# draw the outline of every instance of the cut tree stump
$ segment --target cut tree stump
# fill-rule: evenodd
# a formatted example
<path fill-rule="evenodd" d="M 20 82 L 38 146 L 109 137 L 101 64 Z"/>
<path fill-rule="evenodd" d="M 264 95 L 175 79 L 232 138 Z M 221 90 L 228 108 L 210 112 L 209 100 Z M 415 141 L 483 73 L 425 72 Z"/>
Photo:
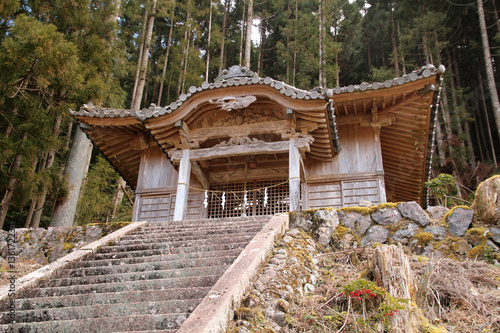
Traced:
<path fill-rule="evenodd" d="M 421 313 L 411 300 L 415 297 L 417 289 L 409 261 L 401 246 L 391 245 L 385 245 L 377 248 L 375 263 L 375 275 L 380 285 L 389 292 L 391 296 L 408 300 L 408 306 L 406 310 L 399 311 L 396 315 L 390 317 L 390 323 L 389 332 L 403 332 L 408 333 L 419 332 L 420 323 L 419 312 Z"/>

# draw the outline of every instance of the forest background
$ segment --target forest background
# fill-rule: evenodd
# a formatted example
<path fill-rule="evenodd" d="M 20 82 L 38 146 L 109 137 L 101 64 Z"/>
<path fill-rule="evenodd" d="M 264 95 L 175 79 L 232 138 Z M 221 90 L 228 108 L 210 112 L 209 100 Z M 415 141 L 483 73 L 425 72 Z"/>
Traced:
<path fill-rule="evenodd" d="M 445 64 L 444 84 L 436 136 L 433 175 L 451 173 L 458 185 L 454 195 L 456 201 L 469 200 L 479 182 L 499 171 L 497 163 L 500 152 L 500 108 L 497 88 L 500 84 L 500 21 L 496 0 L 403 0 L 355 0 L 211 0 L 1 0 L 0 6 L 0 222 L 4 228 L 50 226 L 53 214 L 66 199 L 71 190 L 65 170 L 77 127 L 68 110 L 77 109 L 86 102 L 105 107 L 140 109 L 151 104 L 168 105 L 191 86 L 199 86 L 205 81 L 212 82 L 224 69 L 236 64 L 245 65 L 262 77 L 268 76 L 307 90 L 317 86 L 330 88 L 375 81 L 382 82 L 408 73 L 426 64 Z M 95 149 L 84 164 L 91 164 L 80 195 L 75 224 L 130 220 L 133 194 L 110 164 Z"/>

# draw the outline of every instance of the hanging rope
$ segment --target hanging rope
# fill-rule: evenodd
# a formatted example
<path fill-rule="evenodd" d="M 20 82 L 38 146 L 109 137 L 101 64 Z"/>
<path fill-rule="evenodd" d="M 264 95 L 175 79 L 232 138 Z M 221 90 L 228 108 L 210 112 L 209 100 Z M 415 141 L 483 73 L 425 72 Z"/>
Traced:
<path fill-rule="evenodd" d="M 271 188 L 280 186 L 285 184 L 288 183 L 290 179 L 288 179 L 284 181 L 273 185 L 270 185 L 260 188 L 251 189 L 234 191 L 216 190 L 207 190 L 205 189 L 188 186 L 187 187 L 191 190 L 209 193 L 214 194 L 220 193 L 221 194 L 227 193 L 228 195 L 231 194 L 235 195 L 238 199 L 240 197 L 236 196 L 236 193 L 244 194 L 246 192 L 260 192 L 260 193 L 268 188 Z"/>

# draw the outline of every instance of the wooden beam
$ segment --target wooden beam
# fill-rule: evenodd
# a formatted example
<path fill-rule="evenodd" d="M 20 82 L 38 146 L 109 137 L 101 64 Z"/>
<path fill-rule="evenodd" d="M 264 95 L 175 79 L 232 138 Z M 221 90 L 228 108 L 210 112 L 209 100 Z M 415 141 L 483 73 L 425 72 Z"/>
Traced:
<path fill-rule="evenodd" d="M 289 185 L 290 211 L 300 211 L 300 155 L 299 150 L 296 143 L 296 139 L 293 138 L 289 140 Z"/>
<path fill-rule="evenodd" d="M 201 184 L 202 188 L 206 190 L 207 189 L 209 188 L 209 183 L 198 162 L 194 161 L 191 161 L 191 168 L 193 173 Z"/>
<path fill-rule="evenodd" d="M 188 198 L 189 188 L 190 175 L 191 171 L 190 154 L 190 149 L 185 149 L 181 151 L 182 156 L 181 156 L 178 179 L 174 216 L 173 221 L 179 221 L 184 220 L 186 214 Z"/>
<path fill-rule="evenodd" d="M 211 148 L 205 148 L 193 150 L 190 153 L 190 157 L 191 161 L 197 161 L 234 156 L 241 156 L 261 154 L 271 154 L 288 152 L 289 148 L 289 141 L 267 142 L 256 140 L 248 144 L 215 146 Z M 304 150 L 309 151 L 310 145 L 313 141 L 312 136 L 308 136 L 296 139 L 296 145 L 299 150 Z M 180 161 L 183 156 L 183 150 L 170 150 L 168 153 L 172 162 L 177 163 Z"/>

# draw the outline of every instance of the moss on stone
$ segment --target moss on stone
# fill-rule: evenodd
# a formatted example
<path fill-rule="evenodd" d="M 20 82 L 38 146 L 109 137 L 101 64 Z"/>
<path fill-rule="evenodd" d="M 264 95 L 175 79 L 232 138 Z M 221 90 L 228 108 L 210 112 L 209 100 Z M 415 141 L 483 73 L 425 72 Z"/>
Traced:
<path fill-rule="evenodd" d="M 262 313 L 258 308 L 240 307 L 235 312 L 236 315 L 238 319 L 242 320 L 253 321 L 258 321 L 262 322 L 265 320 L 265 316 Z"/>
<path fill-rule="evenodd" d="M 471 207 L 463 205 L 459 205 L 454 207 L 446 213 L 443 219 L 447 222 L 449 218 L 453 213 L 455 210 L 460 208 L 470 210 L 471 208 Z"/>
<path fill-rule="evenodd" d="M 420 231 L 412 238 L 417 240 L 417 244 L 423 247 L 427 246 L 434 238 L 435 237 L 431 234 L 433 233 Z"/>
<path fill-rule="evenodd" d="M 484 259 L 487 246 L 482 244 L 474 247 L 469 251 L 468 256 L 471 259 L 475 260 L 479 260 Z"/>
<path fill-rule="evenodd" d="M 345 212 L 348 213 L 350 212 L 359 213 L 363 215 L 369 215 L 371 212 L 371 207 L 344 207 L 339 209 L 339 211 Z"/>

